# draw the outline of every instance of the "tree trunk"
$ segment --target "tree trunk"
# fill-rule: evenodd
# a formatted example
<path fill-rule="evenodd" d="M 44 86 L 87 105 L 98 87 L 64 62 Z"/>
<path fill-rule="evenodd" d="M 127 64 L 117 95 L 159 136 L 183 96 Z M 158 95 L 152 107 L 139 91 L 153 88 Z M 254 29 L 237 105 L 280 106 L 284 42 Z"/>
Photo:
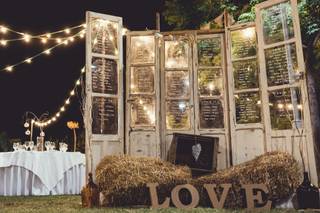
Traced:
<path fill-rule="evenodd" d="M 317 79 L 319 83 L 319 70 L 314 70 L 313 65 L 315 62 L 313 56 L 314 58 L 314 51 L 316 43 L 320 38 L 320 34 L 319 32 L 317 36 L 316 36 L 314 41 L 310 43 L 305 51 L 306 55 L 305 54 L 306 62 L 306 69 L 307 69 L 306 73 L 309 102 L 311 117 L 311 121 L 313 133 L 314 141 L 314 145 L 317 168 L 318 172 L 320 171 L 320 133 L 319 128 L 320 130 L 320 122 L 319 105 L 318 101 L 320 97 L 319 98 L 317 94 L 319 94 L 320 90 L 319 86 L 317 83 Z"/>
<path fill-rule="evenodd" d="M 76 135 L 76 130 L 74 127 L 73 131 L 74 135 L 74 152 L 76 152 L 76 143 L 77 145 L 76 140 L 77 140 Z"/>

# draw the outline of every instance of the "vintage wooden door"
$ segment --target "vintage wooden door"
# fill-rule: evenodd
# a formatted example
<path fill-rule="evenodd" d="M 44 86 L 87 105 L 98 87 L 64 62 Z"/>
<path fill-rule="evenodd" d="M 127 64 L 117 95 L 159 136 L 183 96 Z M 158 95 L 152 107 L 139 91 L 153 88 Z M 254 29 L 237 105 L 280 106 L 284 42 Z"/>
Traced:
<path fill-rule="evenodd" d="M 142 32 L 131 32 L 127 34 L 127 59 L 126 88 L 126 153 L 135 156 L 141 156 L 160 157 L 160 121 L 159 117 L 160 111 L 160 94 L 159 57 L 158 40 L 155 35 L 156 31 L 144 31 Z"/>
<path fill-rule="evenodd" d="M 87 172 L 94 172 L 96 166 L 103 157 L 107 155 L 123 153 L 124 148 L 123 105 L 123 100 L 122 53 L 122 18 L 91 12 L 87 12 L 86 17 L 87 21 L 86 48 L 86 84 L 85 117 L 84 121 L 86 130 L 86 146 Z"/>
<path fill-rule="evenodd" d="M 256 22 L 259 47 L 260 76 L 261 80 L 262 96 L 263 111 L 265 123 L 266 141 L 266 147 L 267 151 L 277 150 L 286 151 L 292 154 L 301 164 L 304 163 L 305 170 L 309 172 L 313 183 L 317 183 L 317 176 L 314 151 L 314 144 L 310 116 L 309 105 L 305 75 L 305 67 L 302 47 L 297 4 L 297 0 L 273 0 L 261 3 L 256 6 Z"/>
<path fill-rule="evenodd" d="M 193 88 L 195 104 L 195 112 L 194 116 L 195 124 L 195 133 L 198 135 L 219 137 L 219 144 L 217 164 L 217 168 L 218 170 L 226 168 L 230 166 L 230 152 L 228 132 L 229 131 L 227 91 L 227 78 L 225 52 L 224 32 L 211 33 L 198 31 L 196 37 L 193 54 L 194 67 L 193 72 L 194 86 Z"/>
<path fill-rule="evenodd" d="M 163 133 L 162 137 L 165 142 L 163 149 L 163 156 L 167 157 L 171 144 L 173 133 L 182 133 L 219 137 L 218 169 L 227 168 L 230 164 L 228 128 L 227 96 L 225 63 L 224 34 L 222 31 L 216 32 L 204 31 L 189 31 L 187 32 L 165 33 L 162 46 L 161 95 L 162 110 L 161 112 Z"/>
<path fill-rule="evenodd" d="M 264 145 L 264 126 L 261 115 L 261 97 L 258 66 L 256 36 L 255 27 L 253 23 L 234 25 L 227 29 L 227 34 L 228 76 L 230 111 L 230 130 L 232 149 L 232 160 L 233 164 L 238 164 L 252 159 L 256 156 L 263 154 L 265 150 Z"/>
<path fill-rule="evenodd" d="M 175 33 L 163 33 L 163 38 L 161 46 L 161 113 L 162 141 L 161 146 L 162 154 L 162 158 L 167 158 L 170 149 L 172 138 L 174 132 L 189 134 L 194 134 L 194 118 L 193 89 L 194 85 L 193 80 L 193 62 L 192 58 L 193 52 L 192 53 L 195 36 L 194 32 L 177 32 Z"/>

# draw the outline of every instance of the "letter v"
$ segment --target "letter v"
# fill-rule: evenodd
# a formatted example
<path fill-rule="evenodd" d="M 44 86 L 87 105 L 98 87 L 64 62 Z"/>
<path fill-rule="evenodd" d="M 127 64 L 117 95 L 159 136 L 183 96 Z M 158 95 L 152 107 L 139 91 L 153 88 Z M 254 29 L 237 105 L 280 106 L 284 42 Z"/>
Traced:
<path fill-rule="evenodd" d="M 216 184 L 204 184 L 204 188 L 206 189 L 213 207 L 216 208 L 223 208 L 227 195 L 232 185 L 230 184 L 221 184 L 223 191 L 219 202 L 218 200 L 215 189 L 216 188 Z"/>

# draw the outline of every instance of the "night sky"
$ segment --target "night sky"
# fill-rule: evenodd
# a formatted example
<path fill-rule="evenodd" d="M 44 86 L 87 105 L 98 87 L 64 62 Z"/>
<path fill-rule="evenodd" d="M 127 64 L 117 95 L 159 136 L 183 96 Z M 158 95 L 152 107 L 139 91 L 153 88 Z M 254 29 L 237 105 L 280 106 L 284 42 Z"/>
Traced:
<path fill-rule="evenodd" d="M 31 111 L 39 116 L 44 112 L 48 112 L 51 116 L 63 104 L 79 75 L 81 69 L 85 63 L 85 41 L 79 39 L 66 47 L 62 46 L 53 50 L 50 56 L 43 55 L 34 60 L 32 64 L 24 64 L 16 67 L 12 73 L 0 72 L 0 132 L 6 132 L 10 138 L 21 138 L 23 142 L 28 138 L 24 135 L 25 129 L 23 126 L 24 120 L 24 115 L 26 111 Z M 15 30 L 32 34 L 38 34 L 55 31 L 69 27 L 81 24 L 85 22 L 85 12 L 88 10 L 123 17 L 124 26 L 131 30 L 136 30 L 155 29 L 155 15 L 156 11 L 161 11 L 163 7 L 163 0 L 140 0 L 136 1 L 110 0 L 62 0 L 41 1 L 30 0 L 26 1 L 18 0 L 5 0 L 1 1 L 0 12 L 0 25 L 4 25 Z M 29 44 L 22 41 L 10 43 L 5 47 L 0 47 L 0 63 L 1 69 L 7 66 L 23 60 L 56 44 L 55 41 L 44 45 L 38 40 L 34 39 Z M 82 117 L 80 111 L 80 105 L 77 98 L 73 98 L 72 102 L 64 114 L 56 123 L 45 129 L 47 138 L 59 139 L 71 134 L 70 130 L 66 127 L 66 122 L 70 120 L 78 121 L 82 124 Z M 0 39 L 7 39 L 16 37 L 15 34 L 8 33 L 4 35 L 0 34 Z M 162 23 L 161 27 L 165 30 L 166 26 Z M 35 136 L 39 135 L 37 130 Z"/>

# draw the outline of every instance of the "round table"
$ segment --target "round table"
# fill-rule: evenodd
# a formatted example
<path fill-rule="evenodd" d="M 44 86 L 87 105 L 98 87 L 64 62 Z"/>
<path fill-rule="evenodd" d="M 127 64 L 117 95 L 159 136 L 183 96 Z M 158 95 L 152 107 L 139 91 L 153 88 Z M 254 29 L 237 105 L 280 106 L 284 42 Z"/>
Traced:
<path fill-rule="evenodd" d="M 85 183 L 85 155 L 78 152 L 71 152 L 49 151 L 42 152 L 32 151 L 17 151 L 13 152 L 6 152 L 0 153 L 0 195 L 9 196 L 45 195 L 74 194 L 80 194 L 81 189 Z"/>

